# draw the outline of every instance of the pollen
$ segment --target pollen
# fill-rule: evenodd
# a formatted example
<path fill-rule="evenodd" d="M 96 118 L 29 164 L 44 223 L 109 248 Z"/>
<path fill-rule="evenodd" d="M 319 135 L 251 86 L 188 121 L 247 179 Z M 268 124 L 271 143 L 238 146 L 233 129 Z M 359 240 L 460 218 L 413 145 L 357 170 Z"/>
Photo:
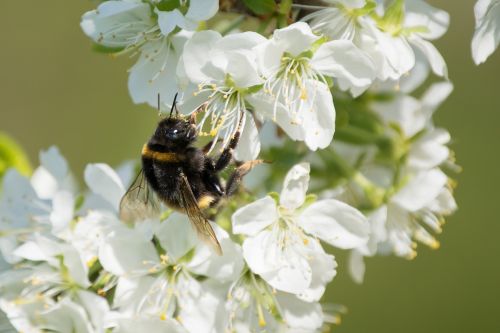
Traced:
<path fill-rule="evenodd" d="M 440 242 L 436 240 L 435 240 L 429 245 L 431 249 L 436 250 L 440 248 Z"/>
<path fill-rule="evenodd" d="M 97 294 L 100 296 L 105 297 L 106 295 L 106 291 L 103 289 L 101 288 L 97 290 Z"/>
<path fill-rule="evenodd" d="M 301 90 L 301 92 L 300 99 L 303 100 L 307 100 L 308 97 L 307 92 L 303 87 Z"/>
<path fill-rule="evenodd" d="M 167 318 L 166 314 L 162 313 L 160 316 L 160 320 L 165 321 Z"/>

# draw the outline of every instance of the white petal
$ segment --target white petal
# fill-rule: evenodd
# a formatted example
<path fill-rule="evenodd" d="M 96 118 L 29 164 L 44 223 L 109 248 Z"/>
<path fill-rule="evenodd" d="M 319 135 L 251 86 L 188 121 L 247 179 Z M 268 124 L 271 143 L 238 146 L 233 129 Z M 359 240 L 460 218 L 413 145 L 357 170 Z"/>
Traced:
<path fill-rule="evenodd" d="M 440 82 L 432 84 L 426 91 L 423 95 L 421 99 L 422 103 L 430 112 L 429 116 L 431 116 L 434 111 L 439 108 L 440 105 L 449 97 L 452 92 L 454 88 L 453 84 L 449 82 L 445 81 L 446 82 Z"/>
<path fill-rule="evenodd" d="M 405 3 L 406 8 L 405 19 L 405 26 L 410 27 L 425 27 L 427 31 L 417 33 L 426 39 L 436 39 L 442 37 L 446 32 L 448 28 L 450 20 L 450 16 L 446 11 L 436 8 L 421 0 L 412 0 Z"/>
<path fill-rule="evenodd" d="M 120 201 L 125 192 L 124 186 L 118 176 L 112 168 L 105 164 L 89 164 L 86 168 L 84 174 L 85 181 L 92 192 L 99 195 L 108 202 L 118 211 Z"/>
<path fill-rule="evenodd" d="M 300 113 L 302 118 L 301 124 L 299 124 L 302 128 L 305 137 L 304 139 L 309 149 L 314 150 L 326 148 L 332 141 L 335 130 L 335 120 L 336 114 L 331 93 L 327 86 L 323 83 L 315 80 L 308 80 L 305 82 L 306 88 L 306 98 L 301 107 Z"/>
<path fill-rule="evenodd" d="M 223 256 L 214 256 L 213 251 L 209 246 L 200 243 L 196 250 L 196 253 L 188 265 L 189 270 L 199 275 L 207 276 L 221 282 L 234 281 L 239 277 L 244 266 L 244 264 L 241 247 L 230 239 L 229 234 L 215 223 L 211 223 L 215 233 L 220 243 L 223 252 Z"/>
<path fill-rule="evenodd" d="M 121 231 L 114 235 L 110 236 L 107 240 L 103 242 L 99 250 L 99 259 L 104 268 L 108 271 L 119 276 L 136 273 L 144 274 L 153 266 L 160 261 L 152 242 L 143 238 L 135 232 L 126 230 L 128 231 Z"/>
<path fill-rule="evenodd" d="M 105 327 L 105 323 L 106 317 L 109 312 L 109 306 L 106 299 L 95 294 L 91 292 L 85 291 L 78 291 L 78 298 L 88 314 L 91 322 L 95 328 L 101 328 Z"/>
<path fill-rule="evenodd" d="M 166 39 L 161 39 L 157 41 L 148 43 L 141 49 L 141 55 L 135 65 L 130 69 L 130 73 L 128 81 L 128 89 L 134 103 L 147 103 L 153 107 L 157 107 L 158 94 L 164 103 L 170 103 L 179 89 L 175 76 L 178 59 L 177 53 Z"/>
<path fill-rule="evenodd" d="M 67 176 L 69 171 L 68 164 L 65 158 L 61 154 L 58 148 L 52 145 L 48 150 L 40 152 L 40 161 L 42 166 L 48 171 L 57 179 L 63 179 Z"/>
<path fill-rule="evenodd" d="M 279 290 L 297 294 L 304 292 L 310 285 L 312 278 L 312 274 L 311 269 L 304 253 L 305 249 L 301 240 L 289 239 L 288 244 L 283 247 L 277 238 L 277 233 L 270 231 L 262 231 L 256 236 L 246 239 L 243 244 L 243 253 L 245 260 L 250 268 L 254 273 L 258 274 L 273 287 Z M 289 236 L 294 236 L 290 233 Z"/>
<path fill-rule="evenodd" d="M 405 95 L 398 95 L 393 100 L 386 102 L 375 102 L 371 104 L 372 109 L 388 124 L 392 123 L 398 125 L 403 131 L 405 135 L 409 138 L 421 131 L 426 125 L 429 114 L 422 109 L 422 105 L 418 100 L 411 96 Z"/>
<path fill-rule="evenodd" d="M 285 50 L 293 56 L 296 56 L 305 51 L 311 48 L 312 44 L 321 37 L 314 34 L 308 24 L 304 22 L 297 22 L 285 28 L 275 30 L 273 36 L 273 40 L 277 43 L 282 44 Z"/>
<path fill-rule="evenodd" d="M 52 307 L 45 311 L 38 312 L 39 321 L 43 322 L 44 331 L 63 332 L 85 333 L 89 333 L 93 331 L 93 329 L 83 308 L 79 305 L 73 302 L 68 298 L 65 298 Z"/>
<path fill-rule="evenodd" d="M 276 202 L 271 197 L 267 196 L 263 198 L 253 202 L 237 210 L 232 217 L 232 223 L 233 233 L 238 234 L 243 234 L 253 236 L 279 219 L 278 211 L 276 206 Z"/>
<path fill-rule="evenodd" d="M 363 214 L 356 209 L 342 202 L 333 199 L 317 201 L 307 207 L 300 216 L 299 221 L 300 226 L 308 233 L 313 235 L 334 246 L 344 249 L 356 248 L 367 243 L 369 232 L 369 226 L 367 221 Z"/>
<path fill-rule="evenodd" d="M 250 113 L 245 113 L 246 118 L 239 142 L 235 150 L 234 155 L 235 159 L 239 161 L 246 161 L 255 160 L 259 155 L 261 146 L 259 137 L 259 133 L 253 117 Z"/>
<path fill-rule="evenodd" d="M 66 229 L 73 218 L 74 213 L 75 199 L 73 195 L 69 192 L 65 191 L 60 192 L 56 193 L 53 199 L 53 208 L 50 214 L 50 220 L 52 224 L 52 231 L 56 234 Z"/>
<path fill-rule="evenodd" d="M 431 132 L 427 133 L 412 145 L 408 159 L 408 165 L 411 167 L 422 170 L 423 169 L 431 169 L 438 166 L 448 159 L 450 153 L 449 148 L 445 145 L 450 142 L 451 136 L 445 129 L 436 129 Z"/>
<path fill-rule="evenodd" d="M 208 57 L 215 42 L 222 38 L 220 34 L 214 31 L 202 31 L 194 34 L 190 40 L 186 43 L 182 57 L 183 58 L 184 70 L 189 79 L 194 83 L 200 83 L 209 81 L 210 79 L 201 69 L 207 64 L 210 59 Z"/>
<path fill-rule="evenodd" d="M 268 78 L 278 70 L 281 64 L 282 57 L 285 50 L 285 46 L 280 44 L 273 40 L 269 40 L 256 46 L 254 50 L 257 56 L 257 62 L 261 73 L 264 77 Z"/>
<path fill-rule="evenodd" d="M 321 327 L 323 323 L 323 312 L 319 303 L 311 303 L 302 301 L 293 295 L 282 293 L 278 293 L 276 296 L 282 312 L 283 318 L 287 325 L 293 328 L 298 328 L 310 330 L 315 330 Z"/>
<path fill-rule="evenodd" d="M 477 65 L 483 63 L 497 48 L 500 42 L 500 20 L 497 18 L 500 17 L 500 2 L 496 1 L 481 0 L 476 3 L 475 9 L 476 17 L 476 30 L 472 42 L 472 52 L 474 60 Z"/>
<path fill-rule="evenodd" d="M 274 99 L 269 95 L 261 92 L 248 97 L 248 101 L 253 105 L 257 113 L 265 118 L 275 122 L 292 140 L 299 141 L 304 141 L 305 137 L 304 130 L 298 123 L 293 121 L 296 118 L 292 111 L 279 102 L 277 102 L 277 107 L 276 118 L 274 118 L 274 113 L 273 109 L 274 105 Z"/>
<path fill-rule="evenodd" d="M 263 83 L 263 81 L 260 77 L 257 71 L 257 66 L 250 52 L 232 51 L 225 51 L 225 55 L 213 53 L 211 56 L 218 58 L 220 60 L 224 59 L 225 66 L 219 67 L 226 75 L 229 74 L 234 81 L 235 87 L 246 88 L 258 85 Z M 215 63 L 218 60 L 214 59 L 211 63 Z"/>
<path fill-rule="evenodd" d="M 447 182 L 447 177 L 440 169 L 433 169 L 431 170 L 422 172 L 416 176 L 403 188 L 394 196 L 393 196 L 391 201 L 396 203 L 411 212 L 416 211 L 424 207 L 437 197 Z"/>
<path fill-rule="evenodd" d="M 151 18 L 149 5 L 144 3 L 136 3 L 128 1 L 107 1 L 98 6 L 98 10 L 89 11 L 82 16 L 81 27 L 85 34 L 98 43 L 110 47 L 126 47 L 134 44 L 134 42 L 140 38 L 142 33 L 150 29 L 154 23 Z"/>
<path fill-rule="evenodd" d="M 352 250 L 349 255 L 348 264 L 349 272 L 352 278 L 356 283 L 361 284 L 363 284 L 366 267 L 364 261 L 364 256 L 359 252 L 355 250 Z"/>
<path fill-rule="evenodd" d="M 186 254 L 189 251 L 195 247 L 198 242 L 196 235 L 186 215 L 174 212 L 167 220 L 162 222 L 159 227 L 155 230 L 155 234 L 163 248 L 167 251 L 168 255 L 176 261 Z"/>
<path fill-rule="evenodd" d="M 426 57 L 429 62 L 434 73 L 439 76 L 446 78 L 448 78 L 448 71 L 447 66 L 445 61 L 440 53 L 433 44 L 416 36 L 409 39 L 411 43 L 419 49 Z"/>
<path fill-rule="evenodd" d="M 177 26 L 181 27 L 185 27 L 185 19 L 181 12 L 177 9 L 170 11 L 161 11 L 155 8 L 155 12 L 158 16 L 158 24 L 163 35 L 166 36 L 170 34 Z"/>
<path fill-rule="evenodd" d="M 315 240 L 308 244 L 312 249 L 309 255 L 311 259 L 309 261 L 312 271 L 312 278 L 310 286 L 304 291 L 297 296 L 302 300 L 308 302 L 312 302 L 319 301 L 324 294 L 327 284 L 330 283 L 335 276 L 337 264 L 333 256 L 325 253 L 318 241 Z"/>
<path fill-rule="evenodd" d="M 219 7 L 219 0 L 191 0 L 189 6 L 188 12 L 186 13 L 186 17 L 191 19 L 195 21 L 202 21 L 207 20 L 214 16 L 217 12 Z"/>
<path fill-rule="evenodd" d="M 372 82 L 375 77 L 374 65 L 370 58 L 366 55 L 350 41 L 346 40 L 337 40 L 322 44 L 316 52 L 311 60 L 311 66 L 322 74 L 347 81 L 351 87 L 362 88 L 368 87 Z"/>
<path fill-rule="evenodd" d="M 310 165 L 307 163 L 301 163 L 294 166 L 287 174 L 285 178 L 283 188 L 280 197 L 280 204 L 288 209 L 292 211 L 300 207 L 304 203 L 309 183 L 310 175 L 309 177 L 310 169 Z"/>

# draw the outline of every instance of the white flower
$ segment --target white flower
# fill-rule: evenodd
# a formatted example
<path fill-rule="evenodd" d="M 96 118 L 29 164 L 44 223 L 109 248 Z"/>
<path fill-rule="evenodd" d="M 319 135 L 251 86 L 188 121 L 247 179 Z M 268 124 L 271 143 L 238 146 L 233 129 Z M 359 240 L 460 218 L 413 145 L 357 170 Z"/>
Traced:
<path fill-rule="evenodd" d="M 4 178 L 4 189 L 0 202 L 0 250 L 7 262 L 14 263 L 18 260 L 10 254 L 18 246 L 19 240 L 34 232 L 40 232 L 52 228 L 53 233 L 57 233 L 73 219 L 75 188 L 73 177 L 70 172 L 66 160 L 60 154 L 56 147 L 52 147 L 40 153 L 41 165 L 34 172 L 30 180 L 13 170 L 8 171 Z"/>
<path fill-rule="evenodd" d="M 373 63 L 349 41 L 333 41 L 324 43 L 320 36 L 313 34 L 307 23 L 297 22 L 286 28 L 276 30 L 270 40 L 256 47 L 260 72 L 266 80 L 264 84 L 264 92 L 251 98 L 251 102 L 254 106 L 256 111 L 273 120 L 294 140 L 304 141 L 310 149 L 314 150 L 328 146 L 332 140 L 335 128 L 335 110 L 332 97 L 328 85 L 328 78 L 334 78 L 345 90 L 363 91 L 370 85 L 374 77 Z"/>
<path fill-rule="evenodd" d="M 385 124 L 390 128 L 390 125 L 396 125 L 400 128 L 403 135 L 403 140 L 408 140 L 408 155 L 406 167 L 414 170 L 431 169 L 440 165 L 449 158 L 450 152 L 447 146 L 451 138 L 449 133 L 445 129 L 435 128 L 432 122 L 432 117 L 437 108 L 444 102 L 453 90 L 453 86 L 449 81 L 432 84 L 420 99 L 415 98 L 407 94 L 402 93 L 396 94 L 392 100 L 380 102 L 374 102 L 369 105 L 377 115 L 378 114 Z"/>
<path fill-rule="evenodd" d="M 242 277 L 231 286 L 228 295 L 228 300 L 226 305 L 228 318 L 227 316 L 224 331 L 249 332 L 258 332 L 264 330 L 271 332 L 283 331 L 288 332 L 294 329 L 310 332 L 315 331 L 322 326 L 324 319 L 322 309 L 320 304 L 316 302 L 308 302 L 301 300 L 292 294 L 276 291 L 264 281 L 250 272 L 246 272 Z"/>
<path fill-rule="evenodd" d="M 446 31 L 449 24 L 449 16 L 446 12 L 437 9 L 420 0 L 394 1 L 384 14 L 375 21 L 370 16 L 376 8 L 375 1 L 334 1 L 326 0 L 331 6 L 313 13 L 304 18 L 310 22 L 313 29 L 322 33 L 333 39 L 343 39 L 352 40 L 354 44 L 367 53 L 375 64 L 377 69 L 377 78 L 383 81 L 390 79 L 396 80 L 413 68 L 415 64 L 415 54 L 411 46 L 419 49 L 426 56 L 433 70 L 437 75 L 447 77 L 447 67 L 442 57 L 435 47 L 428 41 L 441 37 Z M 379 3 L 378 8 L 383 13 L 382 7 Z"/>
<path fill-rule="evenodd" d="M 256 158 L 260 150 L 260 144 L 255 123 L 252 116 L 247 110 L 247 95 L 264 82 L 259 75 L 252 48 L 266 40 L 263 36 L 252 32 L 234 34 L 223 37 L 215 31 L 203 31 L 194 34 L 192 38 L 186 43 L 182 57 L 179 63 L 179 75 L 198 87 L 192 98 L 184 102 L 184 107 L 186 111 L 194 110 L 204 103 L 204 114 L 199 126 L 202 135 L 209 135 L 213 137 L 214 146 L 218 139 L 222 138 L 222 147 L 226 147 L 240 126 L 242 135 L 236 150 L 236 158 L 240 160 L 250 160 Z M 204 131 L 204 127 L 208 127 L 208 130 Z"/>
<path fill-rule="evenodd" d="M 387 203 L 371 213 L 369 217 L 372 228 L 368 245 L 356 249 L 350 258 L 350 271 L 356 281 L 361 282 L 363 279 L 364 269 L 363 256 L 372 256 L 376 254 L 392 254 L 412 260 L 417 254 L 416 250 L 417 244 L 415 240 L 436 250 L 440 244 L 430 232 L 441 233 L 444 222 L 444 217 L 453 213 L 456 209 L 456 204 L 448 184 L 448 177 L 440 170 L 436 168 L 429 170 L 421 171 L 414 175 L 407 175 L 412 178 L 392 196 Z"/>
<path fill-rule="evenodd" d="M 213 256 L 207 246 L 198 242 L 186 216 L 174 214 L 161 224 L 153 223 L 151 230 L 141 229 L 115 228 L 103 243 L 99 251 L 99 259 L 104 268 L 118 277 L 115 294 L 114 306 L 120 309 L 120 312 L 128 314 L 146 314 L 160 318 L 171 318 L 175 312 L 185 328 L 190 332 L 212 332 L 212 328 L 215 324 L 215 314 L 213 310 L 222 300 L 206 286 L 195 279 L 194 275 L 200 275 L 223 281 L 233 281 L 239 276 L 243 266 L 240 247 L 230 240 L 227 233 L 217 226 L 213 226 L 224 252 L 223 257 Z"/>
<path fill-rule="evenodd" d="M 321 200 L 304 207 L 309 180 L 309 164 L 297 164 L 287 175 L 281 195 L 279 206 L 269 195 L 238 210 L 232 217 L 233 233 L 246 235 L 243 245 L 243 255 L 250 269 L 261 277 L 274 288 L 297 295 L 302 299 L 309 301 L 316 301 L 322 296 L 326 284 L 334 277 L 336 264 L 333 257 L 325 253 L 316 237 L 334 246 L 344 249 L 356 248 L 366 243 L 368 236 L 368 227 L 366 219 L 359 211 L 337 200 Z"/>
<path fill-rule="evenodd" d="M 496 50 L 500 42 L 500 0 L 478 0 L 474 8 L 476 24 L 476 28 L 472 42 L 472 53 L 474 62 L 478 65 L 486 61 L 489 56 Z"/>
<path fill-rule="evenodd" d="M 174 9 L 170 12 L 160 10 L 163 2 L 157 3 L 153 12 L 149 3 L 132 0 L 111 0 L 103 3 L 95 10 L 85 13 L 82 18 L 81 25 L 84 33 L 100 45 L 115 53 L 136 52 L 141 53 L 137 62 L 131 69 L 128 84 L 131 97 L 135 103 L 147 103 L 153 106 L 157 106 L 157 98 L 159 93 L 163 101 L 171 102 L 178 89 L 178 85 L 175 75 L 177 62 L 183 46 L 190 33 L 183 31 L 174 34 L 170 33 L 176 25 L 191 27 L 194 19 L 205 17 L 212 12 L 205 12 L 205 5 L 213 5 L 213 1 L 191 1 L 192 6 L 187 10 L 186 16 L 178 15 L 180 9 Z M 175 19 L 168 21 L 168 16 Z M 174 24 L 170 28 L 166 27 L 170 24 Z M 185 7 L 185 1 L 180 6 Z"/>

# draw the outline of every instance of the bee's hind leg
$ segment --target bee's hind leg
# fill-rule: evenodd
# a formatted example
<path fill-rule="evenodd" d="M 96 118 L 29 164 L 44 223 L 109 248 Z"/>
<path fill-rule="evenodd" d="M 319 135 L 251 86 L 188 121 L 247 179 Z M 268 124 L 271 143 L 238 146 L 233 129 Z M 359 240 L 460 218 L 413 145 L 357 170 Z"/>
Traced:
<path fill-rule="evenodd" d="M 235 193 L 244 176 L 250 172 L 253 167 L 266 162 L 263 160 L 253 160 L 251 161 L 245 162 L 237 167 L 237 169 L 232 173 L 227 182 L 225 191 L 225 195 L 228 197 Z"/>

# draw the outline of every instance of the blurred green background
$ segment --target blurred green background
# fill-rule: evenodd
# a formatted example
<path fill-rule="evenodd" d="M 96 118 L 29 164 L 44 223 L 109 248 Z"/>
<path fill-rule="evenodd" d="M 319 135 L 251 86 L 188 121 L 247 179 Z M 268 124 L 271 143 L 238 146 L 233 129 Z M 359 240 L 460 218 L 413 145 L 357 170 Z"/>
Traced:
<path fill-rule="evenodd" d="M 368 260 L 366 282 L 359 286 L 350 280 L 345 271 L 341 271 L 328 291 L 328 300 L 347 305 L 349 311 L 336 333 L 357 332 L 409 333 L 418 332 L 500 332 L 500 222 L 497 211 L 500 199 L 500 51 L 493 55 L 486 64 L 476 67 L 471 60 L 470 43 L 473 32 L 473 0 L 430 0 L 431 4 L 449 10 L 452 19 L 449 33 L 436 44 L 449 64 L 450 76 L 455 85 L 455 92 L 435 116 L 437 124 L 448 128 L 454 137 L 453 147 L 464 170 L 459 177 L 459 187 L 456 194 L 460 209 L 449 221 L 441 237 L 441 250 L 433 251 L 421 247 L 418 257 L 411 262 L 395 258 L 379 258 Z M 113 165 L 136 156 L 155 125 L 157 114 L 149 108 L 132 104 L 127 91 L 127 69 L 134 61 L 125 57 L 114 60 L 91 50 L 91 44 L 79 29 L 80 16 L 86 11 L 95 7 L 95 3 L 87 0 L 72 1 L 62 0 L 38 1 L 0 0 L 0 39 L 3 43 L 0 58 L 0 130 L 9 133 L 26 149 L 33 164 L 38 164 L 38 151 L 56 143 L 68 159 L 74 171 L 80 175 L 87 162 L 105 162 Z M 346 261 L 340 254 L 340 265 Z"/>

